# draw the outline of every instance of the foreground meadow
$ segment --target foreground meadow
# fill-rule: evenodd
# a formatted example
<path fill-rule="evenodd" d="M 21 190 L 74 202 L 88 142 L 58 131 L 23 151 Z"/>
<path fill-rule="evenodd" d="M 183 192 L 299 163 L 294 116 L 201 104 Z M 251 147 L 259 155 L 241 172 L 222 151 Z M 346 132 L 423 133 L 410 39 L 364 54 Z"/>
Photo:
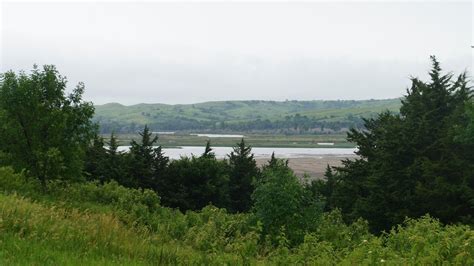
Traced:
<path fill-rule="evenodd" d="M 272 265 L 277 264 L 322 265 L 385 264 L 392 265 L 412 265 L 443 264 L 470 265 L 474 264 L 474 230 L 465 225 L 443 225 L 429 216 L 414 220 L 408 219 L 404 224 L 378 236 L 369 233 L 367 223 L 362 220 L 346 225 L 338 211 L 326 213 L 320 218 L 315 231 L 305 235 L 303 243 L 294 247 L 289 246 L 288 236 L 279 235 L 277 244 L 272 244 L 262 233 L 261 225 L 252 214 L 229 214 L 224 210 L 209 206 L 200 211 L 181 212 L 160 206 L 159 197 L 152 192 L 125 188 L 113 182 L 102 185 L 95 183 L 67 184 L 52 183 L 44 193 L 39 184 L 13 172 L 10 168 L 0 168 L 0 249 L 0 261 L 5 265 L 110 265 L 114 264 L 133 265 L 188 265 L 193 264 L 216 265 Z"/>

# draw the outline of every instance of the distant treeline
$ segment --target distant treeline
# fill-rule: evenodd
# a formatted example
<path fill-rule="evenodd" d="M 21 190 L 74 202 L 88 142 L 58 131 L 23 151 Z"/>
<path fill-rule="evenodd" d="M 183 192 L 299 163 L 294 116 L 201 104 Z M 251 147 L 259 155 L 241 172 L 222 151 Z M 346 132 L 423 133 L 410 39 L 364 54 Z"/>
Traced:
<path fill-rule="evenodd" d="M 325 121 L 329 117 L 321 118 L 313 118 L 305 115 L 295 114 L 296 115 L 287 116 L 282 120 L 272 121 L 268 119 L 259 119 L 243 122 L 230 122 L 221 121 L 217 122 L 203 121 L 188 118 L 170 119 L 164 119 L 155 123 L 147 124 L 152 131 L 193 131 L 198 130 L 204 132 L 208 131 L 217 132 L 245 132 L 268 133 L 297 134 L 320 134 L 347 131 L 351 128 L 362 128 L 364 124 L 363 118 L 359 116 L 349 115 L 344 119 L 340 121 Z M 110 121 L 103 119 L 96 119 L 100 126 L 100 132 L 103 134 L 110 134 L 111 132 L 122 133 L 135 133 L 141 130 L 144 125 L 133 123 L 129 124 L 115 121 Z M 365 116 L 364 118 L 370 118 L 373 116 Z"/>
<path fill-rule="evenodd" d="M 320 134 L 347 131 L 351 128 L 360 128 L 364 126 L 363 118 L 373 118 L 381 111 L 397 112 L 400 104 L 399 98 L 389 100 L 341 101 L 289 101 L 285 102 L 263 101 L 237 101 L 215 102 L 187 105 L 142 104 L 131 106 L 125 106 L 118 104 L 108 104 L 96 107 L 96 113 L 93 120 L 100 124 L 101 133 L 108 134 L 112 132 L 121 133 L 134 133 L 141 130 L 145 124 L 153 131 L 200 131 L 227 132 L 232 131 L 247 132 L 296 134 Z"/>

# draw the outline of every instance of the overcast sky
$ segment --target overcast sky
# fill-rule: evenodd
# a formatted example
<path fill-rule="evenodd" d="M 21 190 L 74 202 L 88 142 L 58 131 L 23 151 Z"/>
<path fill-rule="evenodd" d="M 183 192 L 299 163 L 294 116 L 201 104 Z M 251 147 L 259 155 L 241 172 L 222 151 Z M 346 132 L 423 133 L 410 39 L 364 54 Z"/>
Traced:
<path fill-rule="evenodd" d="M 53 64 L 68 78 L 71 89 L 79 80 L 86 84 L 85 98 L 99 104 L 110 102 L 128 104 L 143 103 L 190 103 L 215 100 L 230 100 L 253 99 L 268 100 L 361 99 L 401 97 L 405 92 L 411 75 L 425 78 L 429 67 L 429 55 L 436 54 L 445 69 L 458 73 L 465 70 L 472 71 L 471 39 L 473 34 L 472 17 L 473 9 L 470 1 L 457 3 L 447 2 L 387 3 L 364 2 L 332 3 L 317 2 L 309 3 L 174 3 L 150 2 L 26 3 L 3 2 L 1 13 L 1 45 L 0 70 L 30 70 L 33 64 Z"/>

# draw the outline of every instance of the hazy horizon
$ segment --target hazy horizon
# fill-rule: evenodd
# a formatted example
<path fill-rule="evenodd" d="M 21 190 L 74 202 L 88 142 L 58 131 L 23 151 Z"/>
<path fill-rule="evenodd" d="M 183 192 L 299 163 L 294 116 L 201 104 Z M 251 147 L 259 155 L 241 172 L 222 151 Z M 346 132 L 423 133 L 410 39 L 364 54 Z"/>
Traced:
<path fill-rule="evenodd" d="M 182 103 L 174 103 L 152 102 L 142 102 L 127 104 L 116 102 L 93 103 L 96 105 L 119 104 L 123 106 L 147 105 L 159 104 L 170 105 L 187 105 L 198 104 L 218 102 L 229 102 L 244 101 L 248 102 L 248 101 L 271 102 L 280 102 L 278 103 L 287 102 L 291 102 L 295 101 L 299 102 L 322 101 L 375 101 L 394 100 L 403 97 L 397 97 L 393 98 L 370 99 L 338 99 L 328 100 L 324 99 L 302 100 L 295 100 L 291 99 L 279 100 L 252 99 L 242 100 L 237 99 L 219 100 L 202 101 L 198 102 Z"/>
<path fill-rule="evenodd" d="M 102 2 L 60 3 L 56 2 L 16 3 L 7 1 L 1 4 L 0 70 L 29 71 L 35 65 L 55 64 L 61 74 L 68 77 L 70 89 L 82 80 L 86 85 L 85 99 L 99 105 L 114 102 L 126 105 L 145 103 L 184 104 L 214 101 L 241 100 L 268 100 L 273 101 L 298 100 L 335 100 L 390 99 L 402 97 L 410 83 L 410 76 L 426 79 L 430 66 L 429 55 L 436 55 L 445 70 L 458 74 L 465 70 L 472 71 L 472 2 L 395 2 L 391 3 L 359 2 L 250 3 L 226 2 L 205 3 L 131 2 Z"/>

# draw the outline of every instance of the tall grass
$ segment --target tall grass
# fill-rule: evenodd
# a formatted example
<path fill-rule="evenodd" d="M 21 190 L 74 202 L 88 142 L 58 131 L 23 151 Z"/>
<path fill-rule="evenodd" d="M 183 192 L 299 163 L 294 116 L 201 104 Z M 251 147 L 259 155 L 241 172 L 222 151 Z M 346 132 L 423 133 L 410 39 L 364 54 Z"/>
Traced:
<path fill-rule="evenodd" d="M 343 222 L 341 214 L 337 211 L 324 214 L 313 232 L 306 234 L 302 244 L 292 247 L 288 245 L 288 236 L 281 234 L 277 245 L 272 244 L 262 233 L 261 225 L 252 214 L 229 214 L 224 210 L 209 206 L 198 212 L 181 212 L 160 206 L 158 196 L 152 192 L 124 188 L 115 183 L 101 185 L 96 183 L 80 183 L 72 184 L 50 183 L 47 192 L 43 192 L 34 180 L 26 180 L 23 175 L 14 173 L 10 168 L 0 168 L 0 264 L 5 265 L 184 265 L 259 265 L 274 264 L 329 265 L 378 264 L 385 263 L 393 265 L 438 265 L 445 264 L 474 265 L 474 231 L 466 225 L 443 225 L 429 216 L 414 220 L 407 220 L 406 223 L 379 237 L 369 234 L 366 221 L 361 220 L 348 225 Z"/>

